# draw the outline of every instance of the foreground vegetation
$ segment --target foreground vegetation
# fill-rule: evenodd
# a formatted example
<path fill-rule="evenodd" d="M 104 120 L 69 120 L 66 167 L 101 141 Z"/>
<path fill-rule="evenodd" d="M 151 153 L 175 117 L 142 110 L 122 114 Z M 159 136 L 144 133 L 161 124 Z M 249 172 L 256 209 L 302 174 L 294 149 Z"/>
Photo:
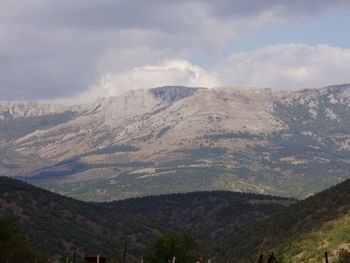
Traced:
<path fill-rule="evenodd" d="M 209 262 L 217 263 L 222 262 L 229 263 L 238 262 L 238 258 L 220 258 L 207 247 L 192 234 L 183 234 L 176 232 L 170 232 L 164 235 L 156 237 L 153 241 L 147 244 L 143 250 L 141 258 L 130 258 L 127 254 L 127 243 L 125 243 L 124 251 L 119 254 L 110 255 L 107 259 L 107 263 L 126 262 L 140 262 L 151 263 L 172 262 L 191 263 L 198 262 L 200 263 Z M 78 263 L 83 262 L 83 258 L 74 253 L 69 256 L 63 256 L 59 258 L 55 257 L 48 257 L 41 254 L 34 250 L 25 237 L 14 222 L 4 217 L 0 219 L 0 263 L 46 263 L 54 261 Z M 257 262 L 262 263 L 275 262 L 270 260 L 274 259 L 279 263 L 301 262 L 284 254 L 277 258 L 271 253 L 263 255 L 261 250 L 256 256 L 256 260 L 244 261 L 245 262 Z M 350 252 L 343 248 L 337 250 L 336 257 L 332 257 L 332 263 L 350 263 Z M 323 256 L 323 251 L 316 255 L 318 260 L 315 262 L 328 262 Z M 308 260 L 302 262 L 313 262 Z"/>
<path fill-rule="evenodd" d="M 346 249 L 350 249 L 350 202 L 350 179 L 345 182 L 297 203 L 270 217 L 233 233 L 225 240 L 219 249 L 222 256 L 230 257 L 234 255 L 237 259 L 251 261 L 264 243 L 264 254 L 266 254 L 270 251 L 274 251 L 279 258 L 287 262 L 291 261 L 296 263 L 301 262 L 320 262 L 325 251 L 329 252 L 330 259 L 334 261 L 337 255 L 337 251 L 342 248 Z"/>
<path fill-rule="evenodd" d="M 7 249 L 3 254 L 9 257 L 22 255 L 21 253 L 9 252 L 8 248 L 19 249 L 30 259 L 34 257 L 45 260 L 35 252 L 34 248 L 46 254 L 57 257 L 77 253 L 77 259 L 82 259 L 82 255 L 105 255 L 114 260 L 121 259 L 127 241 L 127 262 L 139 262 L 142 256 L 145 262 L 158 262 L 171 256 L 183 262 L 190 262 L 194 259 L 201 261 L 210 259 L 214 262 L 254 262 L 259 252 L 267 256 L 273 251 L 278 261 L 283 263 L 322 262 L 326 250 L 331 263 L 347 263 L 349 258 L 350 240 L 350 180 L 296 203 L 292 200 L 258 195 L 220 192 L 209 192 L 148 197 L 108 203 L 86 203 L 58 195 L 9 178 L 0 177 L 0 216 L 7 216 L 17 223 L 18 228 L 6 219 L 1 219 L 1 247 Z M 29 245 L 24 235 L 28 237 L 34 249 Z M 192 232 L 196 234 L 184 234 Z"/>
<path fill-rule="evenodd" d="M 0 220 L 0 263 L 30 263 L 35 262 L 40 263 L 44 263 L 48 262 L 48 258 L 40 254 L 32 248 L 27 239 L 16 224 L 8 218 L 2 217 Z"/>
<path fill-rule="evenodd" d="M 147 197 L 109 203 L 90 203 L 79 201 L 56 194 L 10 178 L 0 177 L 0 215 L 7 216 L 15 221 L 31 242 L 34 247 L 50 255 L 64 255 L 71 254 L 75 251 L 79 257 L 89 254 L 120 255 L 124 248 L 124 241 L 128 242 L 128 256 L 138 260 L 142 255 L 143 247 L 155 237 L 172 231 L 183 232 L 193 231 L 197 233 L 199 238 L 208 244 L 218 242 L 230 230 L 239 228 L 250 222 L 263 218 L 284 208 L 295 201 L 293 200 L 253 194 L 222 192 L 205 192 Z"/>

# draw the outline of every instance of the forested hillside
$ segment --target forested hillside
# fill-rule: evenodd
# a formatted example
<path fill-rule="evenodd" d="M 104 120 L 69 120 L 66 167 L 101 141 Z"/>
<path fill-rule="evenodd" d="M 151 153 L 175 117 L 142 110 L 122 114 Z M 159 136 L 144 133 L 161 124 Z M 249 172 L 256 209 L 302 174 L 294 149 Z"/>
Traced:
<path fill-rule="evenodd" d="M 100 253 L 106 255 L 119 255 L 123 249 L 125 240 L 128 240 L 128 252 L 131 257 L 141 256 L 144 245 L 150 242 L 155 236 L 174 231 L 181 232 L 191 232 L 198 236 L 205 243 L 215 243 L 222 239 L 226 232 L 233 229 L 238 229 L 250 222 L 263 218 L 284 208 L 295 201 L 281 198 L 252 194 L 225 192 L 203 192 L 187 194 L 177 194 L 134 199 L 109 203 L 90 203 L 79 201 L 56 194 L 10 178 L 0 177 L 0 216 L 7 216 L 17 222 L 22 230 L 28 237 L 33 246 L 43 252 L 50 255 L 59 255 L 76 252 L 80 255 Z"/>
<path fill-rule="evenodd" d="M 291 259 L 293 263 L 306 262 L 321 262 L 323 255 L 326 250 L 329 254 L 330 258 L 334 263 L 339 249 L 350 249 L 350 179 L 340 184 L 297 203 L 270 217 L 257 223 L 232 233 L 222 244 L 221 251 L 222 255 L 244 261 L 253 260 L 262 246 L 264 247 L 263 252 L 266 256 L 269 252 L 274 251 L 277 258 L 284 262 L 290 262 Z"/>

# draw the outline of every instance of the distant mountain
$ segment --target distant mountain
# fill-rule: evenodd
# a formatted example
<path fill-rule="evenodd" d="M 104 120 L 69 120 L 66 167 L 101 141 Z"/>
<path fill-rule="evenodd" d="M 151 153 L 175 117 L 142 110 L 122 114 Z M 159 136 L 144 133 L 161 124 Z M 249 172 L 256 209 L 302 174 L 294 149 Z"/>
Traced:
<path fill-rule="evenodd" d="M 107 201 L 154 194 L 215 190 L 223 190 L 262 193 L 302 198 L 350 178 L 350 85 L 346 84 L 317 89 L 294 91 L 228 87 L 211 89 L 170 86 L 147 90 L 131 91 L 120 96 L 98 99 L 93 103 L 75 106 L 68 106 L 23 102 L 0 102 L 0 174 L 14 176 L 59 193 L 83 200 Z"/>
<path fill-rule="evenodd" d="M 171 231 L 192 232 L 208 245 L 221 240 L 229 230 L 238 229 L 249 223 L 277 212 L 296 201 L 292 200 L 261 195 L 226 192 L 201 192 L 186 194 L 177 194 L 157 196 L 105 203 L 90 203 L 79 201 L 56 194 L 10 178 L 0 177 L 0 217 L 6 216 L 16 221 L 35 247 L 44 253 L 53 256 L 64 256 L 75 251 L 80 255 L 94 255 L 98 253 L 105 255 L 121 255 L 125 240 L 128 240 L 128 256 L 133 257 L 139 257 L 144 245 L 149 242 L 157 235 Z"/>
<path fill-rule="evenodd" d="M 262 253 L 266 256 L 273 251 L 279 262 L 296 262 L 294 263 L 306 262 L 310 263 L 323 262 L 324 253 L 328 252 L 330 262 L 335 262 L 339 249 L 346 249 L 350 252 L 350 180 L 347 180 L 340 184 L 297 203 L 270 217 L 237 231 L 232 232 L 229 238 L 226 238 L 220 247 L 222 259 L 225 257 L 233 259 L 237 262 L 252 262 L 256 257 L 259 250 L 263 247 Z"/>

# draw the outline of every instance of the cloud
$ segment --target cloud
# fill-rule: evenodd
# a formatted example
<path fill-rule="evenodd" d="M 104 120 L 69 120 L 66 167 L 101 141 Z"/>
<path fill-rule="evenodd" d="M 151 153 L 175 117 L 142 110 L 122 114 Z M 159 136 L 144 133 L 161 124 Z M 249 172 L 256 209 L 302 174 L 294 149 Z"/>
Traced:
<path fill-rule="evenodd" d="M 292 89 L 315 88 L 340 83 L 346 83 L 350 82 L 348 70 L 350 66 L 350 50 L 325 45 L 311 46 L 293 43 L 292 44 L 276 45 L 263 47 L 253 51 L 237 53 L 233 54 L 213 67 L 211 71 L 216 72 L 219 84 L 243 86 L 250 86 L 262 88 Z"/>
<path fill-rule="evenodd" d="M 219 1 L 203 0 L 181 0 L 175 1 L 153 0 L 146 1 L 136 0 L 121 1 L 111 0 L 70 0 L 25 0 L 20 2 L 5 0 L 1 3 L 0 14 L 0 99 L 43 99 L 72 97 L 84 92 L 90 87 L 97 84 L 101 75 L 106 75 L 110 72 L 121 74 L 141 65 L 151 64 L 155 65 L 160 61 L 179 59 L 186 60 L 194 54 L 213 54 L 230 40 L 239 36 L 241 32 L 256 30 L 267 25 L 317 16 L 331 9 L 350 6 L 348 0 L 311 0 L 307 1 L 271 0 L 262 1 L 258 0 L 223 0 Z"/>
<path fill-rule="evenodd" d="M 97 97 L 116 96 L 131 90 L 148 89 L 168 85 L 179 85 L 197 87 L 236 86 L 245 87 L 272 88 L 285 90 L 309 88 L 318 88 L 329 85 L 350 82 L 347 70 L 350 66 L 350 50 L 325 45 L 311 46 L 295 43 L 290 44 L 267 46 L 248 52 L 234 53 L 208 70 L 184 60 L 170 60 L 155 64 L 136 67 L 131 70 L 122 72 L 110 72 L 101 77 L 100 82 L 92 87 L 86 92 L 70 101 L 63 101 L 70 103 L 93 101 Z"/>
<path fill-rule="evenodd" d="M 337 0 L 333 1 L 323 0 L 310 0 L 306 1 L 298 0 L 293 1 L 287 0 L 266 0 L 262 1 L 250 0 L 243 1 L 235 0 L 227 0 L 215 1 L 208 0 L 204 1 L 210 6 L 211 13 L 215 16 L 226 17 L 248 17 L 255 16 L 264 12 L 270 12 L 272 9 L 277 17 L 292 19 L 303 17 L 311 17 L 317 15 L 335 8 L 344 7 L 348 7 L 350 4 L 348 0 Z"/>
<path fill-rule="evenodd" d="M 172 61 L 167 61 L 154 65 L 146 65 L 141 67 L 137 67 L 129 71 L 121 73 L 109 73 L 102 77 L 100 83 L 92 88 L 87 92 L 83 94 L 74 100 L 76 102 L 87 101 L 91 101 L 97 97 L 101 97 L 116 96 L 131 90 L 148 89 L 168 85 L 178 85 L 196 87 L 212 87 L 218 85 L 215 74 L 208 71 L 198 66 L 196 66 L 185 60 L 170 60 Z"/>

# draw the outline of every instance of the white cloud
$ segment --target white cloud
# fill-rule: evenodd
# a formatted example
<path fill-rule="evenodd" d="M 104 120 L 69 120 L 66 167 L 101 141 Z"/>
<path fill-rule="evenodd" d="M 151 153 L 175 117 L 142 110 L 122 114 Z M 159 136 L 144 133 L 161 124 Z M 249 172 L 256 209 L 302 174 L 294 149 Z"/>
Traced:
<path fill-rule="evenodd" d="M 87 92 L 78 97 L 75 101 L 91 101 L 97 97 L 116 96 L 131 90 L 146 89 L 169 85 L 175 85 L 197 87 L 212 87 L 218 85 L 215 74 L 191 63 L 185 60 L 171 60 L 153 65 L 146 65 L 141 67 L 137 67 L 129 71 L 121 73 L 109 73 L 102 77 L 100 83 L 92 88 Z"/>
<path fill-rule="evenodd" d="M 168 60 L 158 64 L 141 66 L 120 73 L 117 66 L 117 71 L 105 74 L 97 85 L 91 87 L 89 91 L 72 100 L 65 100 L 60 102 L 73 103 L 91 101 L 97 97 L 116 96 L 131 90 L 148 89 L 168 85 L 179 85 L 197 87 L 232 86 L 266 88 L 287 89 L 319 88 L 324 86 L 350 82 L 348 70 L 350 66 L 350 50 L 325 45 L 309 46 L 302 44 L 293 43 L 289 44 L 268 46 L 248 52 L 234 53 L 208 70 L 204 69 L 185 60 Z M 153 52 L 142 49 L 136 54 L 154 56 Z M 138 64 L 137 58 L 134 64 Z M 131 49 L 128 54 L 132 53 Z"/>
<path fill-rule="evenodd" d="M 315 88 L 340 83 L 345 83 L 350 82 L 349 70 L 350 64 L 350 50 L 325 45 L 311 46 L 293 43 L 292 44 L 276 45 L 263 47 L 250 52 L 242 52 L 233 54 L 212 68 L 212 71 L 216 73 L 218 77 L 218 82 L 222 85 L 250 86 L 262 88 L 294 89 Z"/>

